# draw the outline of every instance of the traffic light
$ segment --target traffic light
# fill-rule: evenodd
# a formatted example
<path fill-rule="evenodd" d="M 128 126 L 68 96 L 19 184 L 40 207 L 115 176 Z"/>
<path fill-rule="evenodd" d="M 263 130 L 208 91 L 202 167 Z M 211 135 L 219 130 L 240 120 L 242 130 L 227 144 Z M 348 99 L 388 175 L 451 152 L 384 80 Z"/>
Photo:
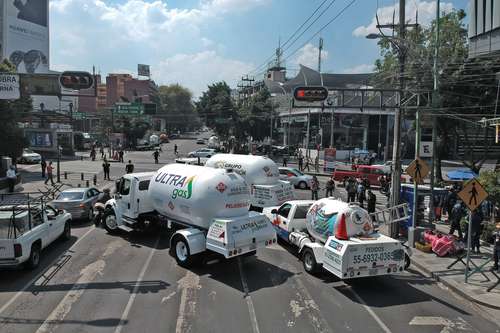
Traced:
<path fill-rule="evenodd" d="M 149 115 L 155 115 L 157 112 L 157 107 L 156 103 L 143 103 L 144 110 L 144 114 Z"/>
<path fill-rule="evenodd" d="M 325 101 L 328 97 L 328 91 L 325 87 L 319 86 L 313 87 L 315 86 L 309 86 L 305 87 L 297 87 L 294 91 L 294 96 L 295 100 L 300 101 L 307 101 L 311 102 L 318 101 Z"/>
<path fill-rule="evenodd" d="M 62 87 L 67 89 L 76 90 L 88 89 L 92 87 L 94 83 L 94 80 L 91 74 L 87 72 L 75 71 L 68 71 L 62 73 L 59 78 L 59 82 Z"/>

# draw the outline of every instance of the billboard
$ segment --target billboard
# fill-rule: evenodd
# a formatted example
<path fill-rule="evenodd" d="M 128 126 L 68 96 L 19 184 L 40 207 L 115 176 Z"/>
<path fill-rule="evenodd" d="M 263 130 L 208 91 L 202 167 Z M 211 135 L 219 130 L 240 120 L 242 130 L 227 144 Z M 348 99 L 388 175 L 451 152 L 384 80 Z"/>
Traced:
<path fill-rule="evenodd" d="M 145 76 L 149 77 L 150 75 L 150 66 L 148 65 L 142 64 L 138 64 L 138 75 L 141 76 Z"/>
<path fill-rule="evenodd" d="M 9 59 L 16 67 L 18 73 L 49 73 L 49 22 L 48 18 L 49 8 L 48 0 L 3 0 L 3 30 L 2 57 Z"/>

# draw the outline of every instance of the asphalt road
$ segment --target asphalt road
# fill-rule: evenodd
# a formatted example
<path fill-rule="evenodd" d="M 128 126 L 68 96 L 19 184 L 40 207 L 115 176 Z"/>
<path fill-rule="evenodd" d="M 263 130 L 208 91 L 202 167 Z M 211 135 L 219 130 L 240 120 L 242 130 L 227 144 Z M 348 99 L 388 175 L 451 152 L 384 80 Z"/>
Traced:
<path fill-rule="evenodd" d="M 214 262 L 188 270 L 179 267 L 169 253 L 169 231 L 110 235 L 102 229 L 82 223 L 74 225 L 72 240 L 65 242 L 57 242 L 44 251 L 40 268 L 35 271 L 16 270 L 0 271 L 0 332 L 131 332 L 252 332 L 396 332 L 499 332 L 499 327 L 482 317 L 476 307 L 459 298 L 413 270 L 397 276 L 370 278 L 344 283 L 325 273 L 314 276 L 305 273 L 292 248 L 278 244 L 261 251 L 254 257 Z M 137 171 L 156 169 L 150 152 L 132 152 L 125 155 L 135 163 Z M 172 161 L 173 142 L 165 146 L 160 161 L 163 164 Z M 194 142 L 177 140 L 181 153 L 186 153 L 197 146 Z M 112 177 L 117 177 L 125 166 L 113 162 Z M 99 170 L 99 162 L 85 162 L 74 166 L 89 168 L 95 164 L 94 170 Z M 309 197 L 309 191 L 297 191 L 298 197 Z"/>

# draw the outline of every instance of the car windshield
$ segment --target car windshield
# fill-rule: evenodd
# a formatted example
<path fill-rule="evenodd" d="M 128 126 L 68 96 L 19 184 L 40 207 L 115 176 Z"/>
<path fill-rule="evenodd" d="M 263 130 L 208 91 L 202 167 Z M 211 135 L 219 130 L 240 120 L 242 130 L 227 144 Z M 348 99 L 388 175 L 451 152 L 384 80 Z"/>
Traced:
<path fill-rule="evenodd" d="M 300 171 L 297 169 L 293 169 L 291 170 L 297 174 L 297 176 L 303 176 L 304 174 Z"/>
<path fill-rule="evenodd" d="M 34 153 L 34 151 L 30 149 L 24 149 L 24 153 L 26 154 L 30 154 Z"/>
<path fill-rule="evenodd" d="M 59 195 L 56 199 L 56 200 L 61 201 L 67 201 L 78 200 L 82 200 L 84 196 L 84 193 L 82 192 L 63 192 L 59 194 Z"/>

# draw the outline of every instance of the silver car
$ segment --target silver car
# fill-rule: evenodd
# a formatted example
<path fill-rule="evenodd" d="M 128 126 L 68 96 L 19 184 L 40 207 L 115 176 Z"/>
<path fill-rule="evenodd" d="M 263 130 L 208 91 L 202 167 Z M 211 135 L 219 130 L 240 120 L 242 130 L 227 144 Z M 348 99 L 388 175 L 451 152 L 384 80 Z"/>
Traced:
<path fill-rule="evenodd" d="M 63 209 L 70 213 L 71 213 L 73 219 L 85 219 L 92 220 L 93 216 L 93 208 L 98 199 L 101 192 L 95 188 L 73 188 L 62 191 L 51 204 L 57 209 Z"/>
<path fill-rule="evenodd" d="M 311 183 L 313 178 L 312 176 L 303 173 L 296 168 L 284 167 L 279 167 L 280 179 L 282 180 L 289 181 L 293 185 L 301 189 L 307 189 Z"/>
<path fill-rule="evenodd" d="M 207 148 L 201 148 L 189 153 L 188 156 L 189 157 L 205 157 L 209 158 L 214 155 L 216 154 L 216 153 L 215 149 Z"/>

